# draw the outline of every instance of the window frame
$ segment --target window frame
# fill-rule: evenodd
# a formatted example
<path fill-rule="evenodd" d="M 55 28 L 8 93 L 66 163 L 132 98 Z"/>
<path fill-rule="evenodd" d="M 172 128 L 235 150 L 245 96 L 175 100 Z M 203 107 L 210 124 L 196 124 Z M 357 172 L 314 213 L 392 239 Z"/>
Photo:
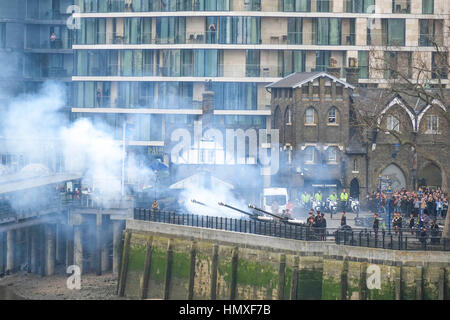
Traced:
<path fill-rule="evenodd" d="M 305 117 L 304 124 L 308 126 L 315 126 L 316 124 L 316 120 L 315 111 L 314 107 L 310 106 L 312 107 L 308 107 L 305 111 Z M 312 122 L 308 122 L 308 111 L 312 111 Z"/>
<path fill-rule="evenodd" d="M 331 126 L 335 126 L 339 125 L 338 118 L 338 113 L 339 113 L 338 109 L 334 106 L 333 106 L 328 110 L 327 121 L 327 125 Z M 330 112 L 333 111 L 334 111 L 334 122 L 331 122 L 330 119 Z"/>
<path fill-rule="evenodd" d="M 314 164 L 315 162 L 315 147 L 313 146 L 307 146 L 304 150 L 304 163 L 307 164 Z M 312 157 L 308 158 L 306 157 L 310 155 Z"/>
<path fill-rule="evenodd" d="M 439 127 L 439 116 L 434 114 L 430 114 L 425 116 L 425 134 L 440 134 Z M 434 128 L 433 129 L 435 123 L 436 127 Z M 430 127 L 429 125 L 431 125 L 431 129 Z"/>
<path fill-rule="evenodd" d="M 400 133 L 400 119 L 397 117 L 391 114 L 390 114 L 386 116 L 386 129 L 390 131 L 395 131 L 399 133 Z M 394 124 L 391 129 L 390 127 L 392 123 L 393 124 L 393 122 L 391 122 L 395 119 L 397 122 L 395 126 Z M 398 127 L 398 129 L 395 129 L 395 127 Z M 386 132 L 389 133 L 391 132 Z"/>
<path fill-rule="evenodd" d="M 337 159 L 338 147 L 336 146 L 329 146 L 326 153 L 327 155 L 327 162 L 330 163 L 337 163 Z M 332 155 L 335 157 L 330 157 L 330 155 Z"/>

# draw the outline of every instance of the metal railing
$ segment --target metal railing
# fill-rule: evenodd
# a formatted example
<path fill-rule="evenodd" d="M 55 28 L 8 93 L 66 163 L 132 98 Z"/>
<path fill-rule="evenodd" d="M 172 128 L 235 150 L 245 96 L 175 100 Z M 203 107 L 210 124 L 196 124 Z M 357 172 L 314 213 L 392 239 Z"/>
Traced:
<path fill-rule="evenodd" d="M 312 241 L 333 241 L 339 245 L 344 245 L 397 250 L 425 250 L 446 251 L 450 251 L 450 243 L 441 239 L 441 231 L 435 232 L 428 230 L 424 232 L 408 229 L 404 229 L 394 230 L 390 233 L 383 229 L 376 232 L 372 230 L 364 229 L 323 228 L 269 221 L 230 218 L 214 216 L 198 215 L 174 211 L 156 210 L 141 208 L 134 208 L 134 219 L 137 220 L 157 222 L 237 232 L 248 233 L 281 238 Z"/>

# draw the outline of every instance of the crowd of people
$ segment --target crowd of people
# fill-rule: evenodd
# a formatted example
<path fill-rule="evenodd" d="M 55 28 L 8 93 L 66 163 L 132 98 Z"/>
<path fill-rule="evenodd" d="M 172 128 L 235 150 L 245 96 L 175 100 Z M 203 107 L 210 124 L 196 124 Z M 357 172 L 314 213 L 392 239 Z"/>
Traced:
<path fill-rule="evenodd" d="M 427 188 L 420 188 L 416 191 L 408 191 L 404 189 L 393 192 L 389 199 L 385 193 L 381 193 L 381 202 L 379 193 L 373 192 L 367 196 L 369 210 L 375 212 L 372 224 L 373 229 L 376 235 L 378 233 L 380 222 L 378 214 L 381 205 L 384 210 L 389 203 L 393 217 L 391 223 L 395 235 L 402 234 L 407 228 L 412 235 L 416 235 L 423 243 L 430 234 L 432 244 L 439 242 L 439 227 L 437 219 L 446 217 L 448 209 L 448 201 L 447 196 L 439 187 L 435 189 Z"/>
<path fill-rule="evenodd" d="M 389 200 L 390 202 L 390 207 L 392 212 L 399 212 L 403 217 L 407 217 L 412 214 L 416 217 L 426 214 L 432 219 L 445 218 L 448 210 L 448 197 L 439 187 L 435 189 L 425 188 L 419 188 L 418 191 L 408 191 L 403 188 L 399 191 L 393 192 L 391 199 L 388 199 L 386 193 L 381 192 L 381 206 L 385 209 L 387 206 Z M 380 204 L 380 194 L 374 190 L 371 194 L 367 195 L 368 209 L 373 212 L 378 212 L 378 208 Z"/>

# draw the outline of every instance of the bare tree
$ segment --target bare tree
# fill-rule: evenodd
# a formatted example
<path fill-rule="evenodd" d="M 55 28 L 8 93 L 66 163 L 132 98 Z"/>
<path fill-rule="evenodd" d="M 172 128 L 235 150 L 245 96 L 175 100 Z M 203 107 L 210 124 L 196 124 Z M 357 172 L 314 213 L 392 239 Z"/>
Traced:
<path fill-rule="evenodd" d="M 430 56 L 418 51 L 411 60 L 412 54 L 395 47 L 372 47 L 369 55 L 370 59 L 369 67 L 372 74 L 379 78 L 385 78 L 388 86 L 383 90 L 378 90 L 377 94 L 371 95 L 370 99 L 360 99 L 356 102 L 355 111 L 356 128 L 361 131 L 363 137 L 366 137 L 366 142 L 371 142 L 372 131 L 389 133 L 400 146 L 410 146 L 415 153 L 431 163 L 439 164 L 439 160 L 422 145 L 416 142 L 417 132 L 400 131 L 395 128 L 390 127 L 381 121 L 388 96 L 392 97 L 399 96 L 416 102 L 415 106 L 437 106 L 441 117 L 450 129 L 450 98 L 449 89 L 444 88 L 448 82 L 449 58 L 449 47 L 443 44 L 446 37 L 441 35 L 439 39 L 428 38 L 433 47 L 432 62 Z M 436 147 L 450 151 L 450 137 L 441 135 L 436 137 Z M 450 239 L 450 214 L 447 214 L 444 227 L 443 238 Z M 448 186 L 443 173 L 442 186 L 444 192 L 448 192 Z M 410 54 L 409 59 L 402 60 L 398 57 Z M 442 168 L 442 164 L 437 166 Z"/>

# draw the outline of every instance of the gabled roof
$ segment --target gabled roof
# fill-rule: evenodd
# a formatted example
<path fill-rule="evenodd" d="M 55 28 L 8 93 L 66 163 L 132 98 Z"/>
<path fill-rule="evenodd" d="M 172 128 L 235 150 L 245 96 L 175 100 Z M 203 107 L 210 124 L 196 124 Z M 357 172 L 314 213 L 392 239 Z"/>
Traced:
<path fill-rule="evenodd" d="M 335 77 L 325 72 L 297 72 L 291 74 L 284 78 L 278 81 L 273 83 L 266 86 L 266 88 L 295 88 L 299 87 L 308 82 L 314 81 L 316 78 L 326 77 L 330 79 L 335 82 L 342 84 L 345 88 L 355 89 L 355 87 L 350 84 Z"/>

